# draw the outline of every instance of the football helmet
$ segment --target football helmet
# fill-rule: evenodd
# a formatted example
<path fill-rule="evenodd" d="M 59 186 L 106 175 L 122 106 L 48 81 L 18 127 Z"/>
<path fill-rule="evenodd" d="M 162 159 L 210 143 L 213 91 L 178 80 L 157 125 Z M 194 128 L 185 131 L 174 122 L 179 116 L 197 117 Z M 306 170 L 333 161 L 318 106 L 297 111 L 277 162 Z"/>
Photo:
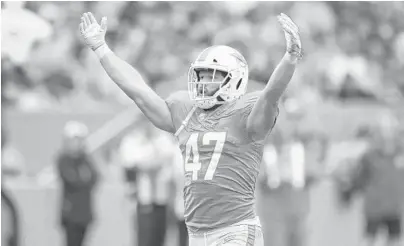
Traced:
<path fill-rule="evenodd" d="M 190 99 L 194 101 L 195 106 L 204 109 L 208 109 L 218 104 L 221 104 L 227 101 L 231 101 L 239 98 L 246 93 L 249 72 L 247 63 L 244 57 L 236 50 L 228 46 L 218 45 L 220 46 L 212 46 L 207 48 L 200 53 L 195 62 L 191 64 L 188 74 L 188 90 Z M 213 71 L 212 81 L 201 81 L 199 77 L 199 72 L 203 70 Z M 218 89 L 213 95 L 206 95 L 204 89 L 198 90 L 209 84 L 216 84 Z M 219 81 L 214 77 L 219 72 L 224 75 L 224 79 Z"/>

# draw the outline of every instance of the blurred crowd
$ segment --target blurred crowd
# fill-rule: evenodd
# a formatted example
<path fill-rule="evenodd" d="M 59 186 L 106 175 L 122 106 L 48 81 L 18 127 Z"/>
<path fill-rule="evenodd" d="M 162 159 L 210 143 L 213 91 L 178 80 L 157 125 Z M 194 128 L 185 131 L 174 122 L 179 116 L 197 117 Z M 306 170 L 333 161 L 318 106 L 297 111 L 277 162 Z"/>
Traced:
<path fill-rule="evenodd" d="M 257 208 L 262 220 L 266 241 L 277 246 L 303 245 L 358 246 L 363 236 L 371 242 L 379 225 L 385 226 L 393 244 L 399 233 L 398 219 L 404 208 L 402 189 L 404 158 L 402 154 L 404 134 L 401 113 L 404 91 L 404 35 L 403 2 L 149 2 L 6 2 L 2 1 L 2 74 L 2 132 L 2 174 L 10 181 L 35 165 L 54 174 L 55 180 L 46 178 L 45 184 L 61 183 L 57 193 L 48 190 L 50 186 L 29 183 L 25 186 L 11 181 L 2 192 L 2 224 L 9 225 L 1 234 L 4 245 L 62 245 L 60 240 L 52 238 L 59 222 L 66 235 L 66 245 L 108 245 L 137 245 L 141 246 L 186 245 L 187 232 L 184 224 L 181 190 L 181 159 L 171 138 L 147 124 L 137 113 L 116 114 L 133 103 L 110 80 L 91 51 L 86 48 L 79 36 L 78 25 L 82 13 L 91 11 L 99 21 L 105 15 L 108 19 L 107 42 L 114 52 L 139 70 L 154 89 L 164 97 L 179 89 L 186 89 L 186 75 L 189 65 L 201 50 L 213 44 L 227 44 L 241 51 L 249 63 L 252 90 L 263 87 L 285 51 L 285 39 L 275 17 L 281 12 L 288 14 L 300 27 L 304 57 L 282 102 L 280 118 L 266 146 L 260 178 L 257 184 Z M 44 226 L 35 227 L 38 219 L 49 218 L 51 213 L 58 218 L 57 222 L 44 221 Z M 121 207 L 120 200 L 130 200 L 131 214 Z M 364 198 L 364 207 L 357 206 L 357 197 Z M 90 150 L 81 148 L 86 140 L 90 143 Z M 384 165 L 379 166 L 371 161 L 375 158 Z M 77 118 L 83 118 L 82 123 L 71 123 Z M 162 141 L 171 147 L 161 148 Z M 97 118 L 93 115 L 110 112 Z M 49 201 L 56 196 L 59 202 Z M 48 193 L 42 197 L 40 189 Z M 352 221 L 360 226 L 349 226 Z"/>
<path fill-rule="evenodd" d="M 344 99 L 362 97 L 397 102 L 404 92 L 404 81 L 401 75 L 404 64 L 404 22 L 401 16 L 404 6 L 402 2 L 383 3 L 379 2 L 163 2 L 139 2 L 2 2 L 2 21 L 7 24 L 2 30 L 2 64 L 3 98 L 17 107 L 44 108 L 79 100 L 86 105 L 102 101 L 125 104 L 129 102 L 104 73 L 93 54 L 85 47 L 79 37 L 78 28 L 79 19 L 82 13 L 90 11 L 100 20 L 103 15 L 108 18 L 107 42 L 118 55 L 139 69 L 154 88 L 170 83 L 171 88 L 185 88 L 186 80 L 177 78 L 186 73 L 190 63 L 202 49 L 213 44 L 229 44 L 240 50 L 246 57 L 250 67 L 251 79 L 265 84 L 284 51 L 284 38 L 275 17 L 281 12 L 287 13 L 300 27 L 305 58 L 294 79 L 294 83 L 288 91 L 289 95 L 304 101 L 319 101 L 332 98 Z"/>

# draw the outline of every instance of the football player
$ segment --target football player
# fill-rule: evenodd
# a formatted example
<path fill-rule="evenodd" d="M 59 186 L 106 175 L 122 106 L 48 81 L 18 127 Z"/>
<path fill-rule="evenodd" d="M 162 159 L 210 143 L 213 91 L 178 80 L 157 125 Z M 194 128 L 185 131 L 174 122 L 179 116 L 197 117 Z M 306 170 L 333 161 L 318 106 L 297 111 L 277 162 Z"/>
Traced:
<path fill-rule="evenodd" d="M 137 105 L 146 116 L 157 128 L 176 134 L 184 159 L 185 182 L 184 186 L 185 218 L 191 246 L 206 245 L 264 245 L 260 224 L 254 208 L 254 191 L 263 152 L 264 141 L 274 127 L 278 113 L 278 102 L 292 77 L 297 63 L 301 56 L 301 45 L 298 27 L 286 14 L 279 14 L 278 19 L 286 36 L 286 53 L 274 71 L 266 86 L 262 91 L 246 94 L 249 72 L 247 62 L 237 50 L 227 46 L 213 46 L 203 50 L 189 69 L 188 84 L 188 91 L 178 91 L 165 100 L 151 89 L 137 70 L 115 55 L 106 44 L 105 35 L 107 28 L 107 19 L 103 17 L 99 26 L 92 13 L 84 13 L 81 18 L 80 31 L 86 45 L 95 52 L 108 75 Z"/>

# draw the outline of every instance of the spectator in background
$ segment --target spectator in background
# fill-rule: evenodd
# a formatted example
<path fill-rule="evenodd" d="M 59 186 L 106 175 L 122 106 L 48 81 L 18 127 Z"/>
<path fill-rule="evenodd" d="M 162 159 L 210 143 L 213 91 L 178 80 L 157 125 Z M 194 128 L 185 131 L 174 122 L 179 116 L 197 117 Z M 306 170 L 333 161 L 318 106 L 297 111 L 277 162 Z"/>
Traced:
<path fill-rule="evenodd" d="M 364 209 L 366 246 L 374 245 L 381 229 L 385 227 L 388 235 L 384 245 L 389 246 L 397 246 L 402 245 L 401 239 L 402 231 L 402 222 L 404 203 L 404 170 L 401 157 L 403 150 L 399 143 L 402 139 L 396 137 L 397 129 L 395 119 L 389 116 L 387 117 L 382 117 L 382 121 L 376 132 L 372 134 L 370 146 L 367 151 L 363 154 L 351 178 L 352 186 L 352 192 L 356 192 L 361 191 L 364 196 Z"/>
<path fill-rule="evenodd" d="M 345 209 L 350 207 L 355 190 L 351 188 L 353 184 L 351 178 L 353 170 L 357 168 L 356 165 L 360 160 L 364 154 L 368 149 L 371 142 L 373 132 L 376 131 L 371 126 L 367 125 L 361 125 L 356 131 L 355 137 L 349 141 L 345 141 L 339 145 L 338 151 L 333 152 L 339 156 L 330 155 L 330 159 L 335 163 L 331 163 L 330 171 L 331 177 L 336 185 L 337 192 L 339 205 L 341 209 Z"/>
<path fill-rule="evenodd" d="M 175 216 L 177 220 L 176 222 L 178 233 L 178 246 L 188 246 L 189 242 L 189 237 L 187 228 L 185 223 L 184 210 L 185 212 L 184 203 L 184 194 L 183 194 L 185 178 L 184 177 L 184 162 L 182 154 L 179 148 L 176 146 L 173 167 L 173 178 L 175 189 L 174 208 Z"/>
<path fill-rule="evenodd" d="M 145 122 L 140 123 L 140 128 L 125 137 L 122 141 L 120 151 L 120 155 L 127 174 L 128 188 L 131 194 L 136 194 L 137 208 L 137 217 L 136 221 L 137 235 L 137 242 L 133 245 L 144 246 L 163 246 L 165 241 L 167 226 L 167 213 L 170 194 L 170 188 L 169 183 L 171 179 L 172 164 L 173 158 L 173 143 L 171 137 L 164 132 L 156 128 L 146 120 Z"/>
<path fill-rule="evenodd" d="M 262 217 L 263 231 L 266 241 L 272 242 L 274 246 L 296 246 L 304 245 L 305 216 L 308 212 L 308 199 L 305 189 L 305 169 L 304 164 L 305 153 L 303 143 L 295 135 L 287 137 L 283 133 L 282 140 L 274 145 L 269 144 L 265 146 L 265 151 L 263 157 L 263 162 L 266 185 L 261 191 L 261 210 L 260 219 Z"/>
<path fill-rule="evenodd" d="M 92 198 L 95 186 L 98 180 L 98 172 L 92 159 L 86 151 L 84 142 L 88 134 L 88 129 L 83 123 L 71 121 L 66 124 L 64 130 L 64 140 L 62 149 L 57 157 L 57 165 L 62 184 L 63 193 L 62 197 L 61 216 L 61 224 L 65 232 L 66 246 L 80 246 L 84 244 L 85 236 L 90 224 L 93 220 L 93 207 Z"/>
<path fill-rule="evenodd" d="M 261 219 L 265 240 L 271 242 L 273 246 L 301 246 L 306 245 L 306 219 L 309 212 L 309 194 L 308 188 L 314 181 L 323 175 L 321 171 L 321 163 L 325 158 L 325 149 L 326 145 L 322 144 L 319 148 L 313 149 L 314 144 L 309 143 L 315 141 L 323 142 L 323 138 L 304 139 L 297 129 L 293 129 L 289 133 L 280 135 L 279 131 L 273 134 L 272 142 L 268 142 L 265 147 L 260 178 L 257 199 L 257 210 Z"/>

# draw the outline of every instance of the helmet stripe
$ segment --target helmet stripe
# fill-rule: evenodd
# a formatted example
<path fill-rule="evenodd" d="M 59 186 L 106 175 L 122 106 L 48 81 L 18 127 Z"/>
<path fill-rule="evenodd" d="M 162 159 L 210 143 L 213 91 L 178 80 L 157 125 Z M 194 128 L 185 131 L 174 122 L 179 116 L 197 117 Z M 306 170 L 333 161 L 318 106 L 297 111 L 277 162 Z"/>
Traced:
<path fill-rule="evenodd" d="M 201 62 L 206 61 L 206 60 L 210 53 L 213 47 L 208 47 L 210 48 L 207 48 L 202 52 L 201 53 L 198 57 L 197 60 L 197 62 Z"/>

